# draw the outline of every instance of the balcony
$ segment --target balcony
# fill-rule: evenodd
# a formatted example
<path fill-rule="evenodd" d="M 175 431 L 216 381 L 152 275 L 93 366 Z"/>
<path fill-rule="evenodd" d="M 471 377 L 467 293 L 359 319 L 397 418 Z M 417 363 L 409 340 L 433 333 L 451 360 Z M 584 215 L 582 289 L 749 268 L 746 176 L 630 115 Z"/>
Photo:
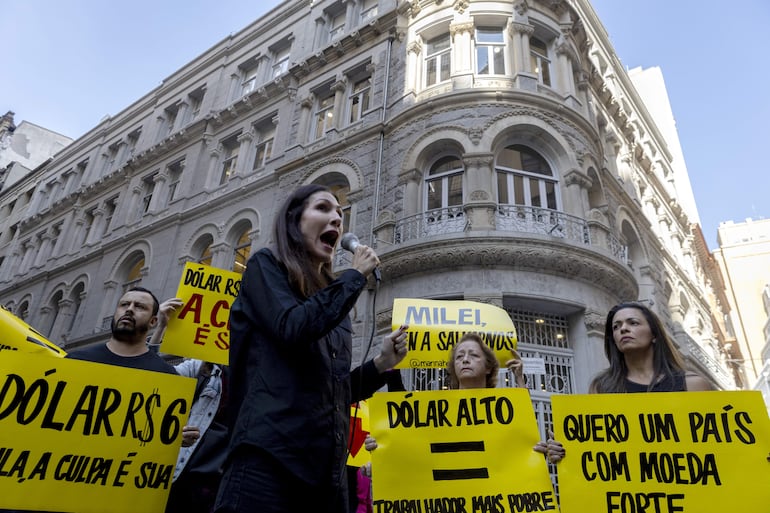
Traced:
<path fill-rule="evenodd" d="M 633 271 L 628 264 L 626 247 L 602 225 L 559 211 L 528 206 L 478 203 L 430 210 L 401 218 L 383 218 L 375 233 L 384 275 L 392 279 L 418 272 L 448 270 L 461 266 L 508 268 L 566 277 L 587 282 L 604 289 L 617 297 L 638 297 L 638 287 Z"/>

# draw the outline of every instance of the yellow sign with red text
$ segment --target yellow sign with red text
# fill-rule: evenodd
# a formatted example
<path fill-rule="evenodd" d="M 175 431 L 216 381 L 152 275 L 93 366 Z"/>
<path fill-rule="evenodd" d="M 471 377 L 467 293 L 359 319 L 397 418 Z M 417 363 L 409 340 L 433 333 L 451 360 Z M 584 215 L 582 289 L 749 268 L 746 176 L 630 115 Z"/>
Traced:
<path fill-rule="evenodd" d="M 228 366 L 230 341 L 229 336 L 229 318 L 230 308 L 240 289 L 241 274 L 212 267 L 206 265 L 188 262 L 185 266 L 176 295 L 183 301 L 183 306 L 170 318 L 162 344 L 161 350 L 166 353 L 198 359 Z"/>

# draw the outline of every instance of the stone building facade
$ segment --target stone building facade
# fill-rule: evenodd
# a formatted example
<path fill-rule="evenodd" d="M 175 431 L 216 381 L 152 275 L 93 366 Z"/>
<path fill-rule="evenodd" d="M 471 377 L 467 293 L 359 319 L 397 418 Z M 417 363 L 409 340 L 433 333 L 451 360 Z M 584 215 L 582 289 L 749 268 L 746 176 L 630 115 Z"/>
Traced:
<path fill-rule="evenodd" d="M 322 182 L 336 191 L 345 207 L 345 226 L 379 251 L 383 277 L 370 318 L 372 290 L 362 296 L 354 318 L 359 353 L 373 322 L 381 333 L 389 329 L 392 300 L 398 297 L 476 300 L 506 308 L 517 327 L 522 355 L 544 358 L 546 373 L 526 376 L 542 423 L 548 423 L 551 393 L 586 393 L 590 378 L 604 367 L 603 328 L 606 312 L 620 300 L 645 300 L 662 316 L 688 360 L 721 389 L 735 388 L 735 379 L 725 366 L 707 297 L 713 296 L 693 233 L 698 224 L 679 205 L 678 194 L 692 195 L 688 183 L 678 183 L 667 144 L 614 52 L 604 29 L 588 1 L 502 1 L 288 0 L 240 32 L 230 36 L 169 77 L 157 87 L 65 148 L 52 161 L 0 193 L 0 302 L 67 349 L 105 339 L 116 300 L 125 288 L 138 282 L 165 298 L 174 294 L 186 260 L 241 271 L 250 252 L 270 243 L 273 213 L 289 191 L 301 183 Z M 428 371 L 409 374 L 409 387 L 441 387 L 441 376 Z M 346 266 L 346 255 L 339 254 L 337 268 Z"/>

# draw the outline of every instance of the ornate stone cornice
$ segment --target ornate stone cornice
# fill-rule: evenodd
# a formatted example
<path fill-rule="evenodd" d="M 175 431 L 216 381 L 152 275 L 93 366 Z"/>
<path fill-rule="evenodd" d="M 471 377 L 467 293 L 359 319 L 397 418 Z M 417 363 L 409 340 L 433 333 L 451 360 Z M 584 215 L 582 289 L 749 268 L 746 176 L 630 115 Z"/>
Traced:
<path fill-rule="evenodd" d="M 590 286 L 594 286 L 621 298 L 638 297 L 638 287 L 631 271 L 620 262 L 589 247 L 578 248 L 573 245 L 536 239 L 498 236 L 492 237 L 486 235 L 482 237 L 465 236 L 399 246 L 395 249 L 380 254 L 383 274 L 389 281 L 428 270 L 433 273 L 454 270 L 461 264 L 464 268 L 475 267 L 486 268 L 493 267 L 509 270 L 519 270 L 560 276 L 568 279 L 580 281 Z"/>
<path fill-rule="evenodd" d="M 532 25 L 516 22 L 512 22 L 510 25 L 512 32 L 516 33 L 520 33 L 529 36 L 534 33 L 534 28 Z"/>
<path fill-rule="evenodd" d="M 578 170 L 574 169 L 568 172 L 564 175 L 565 183 L 567 186 L 575 184 L 584 189 L 588 189 L 592 186 L 592 181 L 589 177 Z"/>

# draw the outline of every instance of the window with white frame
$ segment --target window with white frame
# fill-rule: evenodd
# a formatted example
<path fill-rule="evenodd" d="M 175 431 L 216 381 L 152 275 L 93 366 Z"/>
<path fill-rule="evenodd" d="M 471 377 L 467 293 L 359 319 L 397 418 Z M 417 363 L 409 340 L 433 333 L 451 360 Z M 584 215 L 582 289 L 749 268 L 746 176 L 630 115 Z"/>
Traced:
<path fill-rule="evenodd" d="M 225 183 L 230 180 L 235 173 L 237 163 L 240 144 L 237 139 L 240 134 L 236 134 L 222 141 L 223 155 L 222 153 L 223 158 L 221 166 L 220 185 Z"/>
<path fill-rule="evenodd" d="M 361 6 L 360 19 L 362 24 L 366 23 L 370 20 L 375 18 L 378 14 L 378 0 L 363 0 Z"/>
<path fill-rule="evenodd" d="M 272 77 L 275 78 L 287 72 L 289 68 L 289 62 L 291 46 L 287 43 L 286 45 L 276 48 L 273 52 Z"/>
<path fill-rule="evenodd" d="M 116 196 L 105 201 L 104 206 L 104 211 L 103 236 L 108 234 L 110 230 L 110 226 L 116 210 L 117 206 L 118 197 Z"/>
<path fill-rule="evenodd" d="M 346 13 L 344 9 L 333 11 L 329 14 L 329 41 L 334 41 L 341 38 L 345 31 Z"/>
<path fill-rule="evenodd" d="M 179 108 L 178 103 L 165 109 L 164 111 L 163 130 L 162 128 L 161 138 L 170 135 L 174 130 Z"/>
<path fill-rule="evenodd" d="M 232 268 L 233 272 L 244 273 L 251 251 L 252 242 L 249 233 L 251 228 L 250 226 L 243 230 L 240 235 L 233 250 L 233 264 Z"/>
<path fill-rule="evenodd" d="M 349 117 L 349 121 L 351 124 L 361 119 L 366 111 L 368 111 L 370 107 L 371 81 L 371 76 L 361 76 L 350 79 L 351 85 L 348 101 Z"/>
<path fill-rule="evenodd" d="M 250 93 L 256 89 L 258 80 L 258 63 L 256 59 L 250 59 L 240 66 L 241 79 L 240 96 L 244 96 Z"/>
<path fill-rule="evenodd" d="M 185 164 L 185 160 L 181 159 L 168 165 L 167 169 L 169 185 L 166 204 L 169 204 L 176 199 L 178 190 Z"/>
<path fill-rule="evenodd" d="M 253 166 L 253 170 L 261 169 L 266 165 L 267 161 L 271 158 L 275 133 L 275 126 L 271 120 L 255 125 L 255 131 L 257 134 L 256 151 Z"/>
<path fill-rule="evenodd" d="M 448 32 L 427 41 L 425 52 L 425 86 L 428 87 L 449 80 L 450 76 L 451 60 L 451 51 L 450 36 Z"/>
<path fill-rule="evenodd" d="M 505 43 L 503 30 L 501 28 L 489 27 L 478 27 L 475 33 L 476 55 L 476 70 L 479 75 L 501 75 L 506 73 L 505 62 Z"/>
<path fill-rule="evenodd" d="M 457 232 L 462 230 L 465 226 L 463 207 L 463 180 L 464 168 L 461 160 L 457 156 L 452 155 L 439 158 L 430 166 L 425 185 L 425 203 L 426 207 L 425 230 L 427 235 L 446 232 Z"/>
<path fill-rule="evenodd" d="M 158 172 L 157 171 L 143 178 L 142 183 L 142 196 L 140 216 L 145 213 L 149 212 L 153 195 L 155 190 Z"/>
<path fill-rule="evenodd" d="M 334 126 L 334 103 L 335 97 L 334 92 L 330 90 L 329 85 L 321 90 L 315 92 L 316 98 L 316 104 L 314 116 L 314 121 L 313 138 L 316 139 L 323 137 L 327 131 Z"/>
<path fill-rule="evenodd" d="M 536 74 L 540 83 L 549 86 L 551 85 L 550 62 L 548 54 L 548 48 L 545 42 L 534 36 L 530 38 L 530 63 L 532 72 Z"/>
<path fill-rule="evenodd" d="M 497 157 L 496 164 L 498 196 L 498 203 L 504 205 L 517 205 L 528 206 L 558 210 L 558 184 L 548 163 L 542 156 L 527 146 L 521 145 L 511 145 L 503 149 Z"/>
<path fill-rule="evenodd" d="M 190 123 L 196 120 L 200 116 L 203 99 L 205 95 L 205 87 L 200 87 L 188 95 L 188 111 L 187 116 L 186 123 Z"/>

